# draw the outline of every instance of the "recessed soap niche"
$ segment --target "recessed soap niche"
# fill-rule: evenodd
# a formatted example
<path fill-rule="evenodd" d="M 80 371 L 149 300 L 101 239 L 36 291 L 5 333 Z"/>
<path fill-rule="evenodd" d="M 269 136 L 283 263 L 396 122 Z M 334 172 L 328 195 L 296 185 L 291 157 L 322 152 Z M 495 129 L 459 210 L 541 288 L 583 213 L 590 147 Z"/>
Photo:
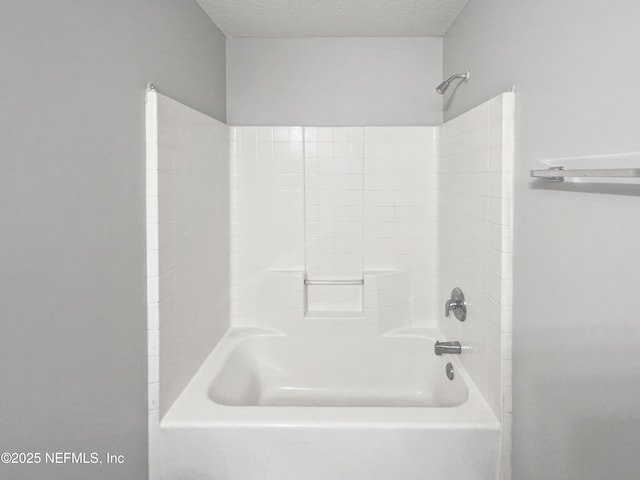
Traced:
<path fill-rule="evenodd" d="M 390 329 L 408 326 L 410 319 L 410 288 L 408 272 L 396 271 L 364 271 L 361 280 L 312 281 L 305 278 L 305 271 L 295 271 L 273 270 L 265 272 L 265 283 L 268 287 L 268 294 L 271 299 L 265 312 L 266 317 L 273 322 L 282 323 L 300 323 L 306 321 L 329 321 L 350 320 L 384 327 Z"/>

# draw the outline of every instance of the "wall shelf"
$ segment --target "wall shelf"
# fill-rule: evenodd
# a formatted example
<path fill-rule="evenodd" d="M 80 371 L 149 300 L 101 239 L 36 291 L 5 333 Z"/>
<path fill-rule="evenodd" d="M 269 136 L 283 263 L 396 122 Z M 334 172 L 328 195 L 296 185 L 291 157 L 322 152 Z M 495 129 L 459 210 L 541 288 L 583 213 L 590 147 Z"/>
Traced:
<path fill-rule="evenodd" d="M 545 179 L 554 182 L 563 182 L 565 178 L 573 177 L 578 178 L 640 178 L 640 168 L 621 168 L 599 169 L 594 168 L 590 169 L 566 169 L 563 167 L 549 167 L 551 168 L 540 170 L 530 170 L 531 177 Z"/>

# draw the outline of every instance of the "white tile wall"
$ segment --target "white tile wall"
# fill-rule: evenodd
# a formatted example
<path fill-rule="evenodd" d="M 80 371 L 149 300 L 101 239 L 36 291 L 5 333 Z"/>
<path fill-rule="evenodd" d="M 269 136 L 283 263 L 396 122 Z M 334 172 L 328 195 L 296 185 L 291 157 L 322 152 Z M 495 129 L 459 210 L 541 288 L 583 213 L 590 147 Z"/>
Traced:
<path fill-rule="evenodd" d="M 147 93 L 146 123 L 147 127 L 147 284 L 148 320 L 148 392 L 150 452 L 156 448 L 159 420 L 176 398 L 227 329 L 230 323 L 229 259 L 230 255 L 229 155 L 228 126 L 159 94 L 153 89 Z M 155 467 L 151 462 L 151 479 Z M 150 459 L 156 458 L 151 452 Z"/>
<path fill-rule="evenodd" d="M 388 271 L 364 271 L 365 282 L 364 289 L 364 314 L 365 323 L 378 324 L 380 332 L 409 327 L 411 318 L 409 289 L 409 271 Z"/>
<path fill-rule="evenodd" d="M 263 273 L 266 297 L 271 301 L 264 303 L 264 309 L 261 313 L 260 317 L 263 323 L 268 325 L 289 324 L 295 324 L 300 322 L 300 319 L 304 317 L 305 311 L 304 271 L 300 270 L 270 270 Z"/>
<path fill-rule="evenodd" d="M 149 422 L 148 431 L 149 461 L 149 478 L 156 478 L 156 468 L 159 431 L 159 348 L 151 347 L 151 343 L 159 342 L 160 309 L 159 302 L 160 291 L 159 278 L 160 274 L 159 257 L 159 232 L 160 228 L 159 219 L 159 200 L 158 195 L 159 171 L 166 169 L 165 163 L 159 163 L 158 128 L 158 93 L 154 90 L 148 90 L 146 98 L 146 110 L 145 114 L 146 126 L 146 191 L 147 279 L 147 337 L 148 341 L 147 356 L 148 406 Z M 165 155 L 162 160 L 167 160 Z"/>
<path fill-rule="evenodd" d="M 468 305 L 468 316 L 464 324 L 451 317 L 439 316 L 439 326 L 448 340 L 458 340 L 471 348 L 460 358 L 496 415 L 503 422 L 503 478 L 508 478 L 510 451 L 511 399 L 511 339 L 513 159 L 514 98 L 512 93 L 505 93 L 444 124 L 441 131 L 439 202 L 440 248 L 440 299 L 448 299 L 452 288 L 457 286 L 463 289 Z"/>
<path fill-rule="evenodd" d="M 364 221 L 364 265 L 366 270 L 396 270 L 409 272 L 410 316 L 414 323 L 432 323 L 436 317 L 438 301 L 437 294 L 438 243 L 437 204 L 437 127 L 365 127 Z"/>
<path fill-rule="evenodd" d="M 361 279 L 365 270 L 407 271 L 408 275 L 409 316 L 417 322 L 434 322 L 437 303 L 437 219 L 436 170 L 437 128 L 429 127 L 352 128 L 276 127 L 233 127 L 231 131 L 232 191 L 232 302 L 233 321 L 237 324 L 269 324 L 263 313 L 271 308 L 272 296 L 267 295 L 267 270 L 304 271 L 309 279 Z M 312 309 L 361 310 L 363 289 L 359 288 L 323 287 L 307 290 Z"/>
<path fill-rule="evenodd" d="M 228 126 L 164 96 L 158 95 L 158 154 L 157 191 L 158 205 L 157 248 L 159 275 L 159 330 L 158 347 L 162 349 L 159 372 L 161 381 L 159 409 L 161 415 L 168 409 L 203 360 L 229 326 L 229 259 L 230 243 L 228 226 L 230 222 L 229 189 Z"/>
<path fill-rule="evenodd" d="M 361 279 L 363 274 L 363 212 L 364 128 L 360 127 L 306 127 L 304 131 L 305 233 L 305 267 L 307 278 L 314 280 L 349 279 Z M 307 307 L 309 311 L 362 311 L 362 286 L 309 286 L 307 290 Z"/>
<path fill-rule="evenodd" d="M 235 325 L 246 324 L 267 326 L 278 319 L 265 315 L 265 311 L 273 311 L 273 298 L 268 287 L 270 281 L 269 270 L 285 270 L 304 271 L 304 184 L 303 127 L 231 127 L 230 133 L 231 171 L 231 234 L 232 240 L 231 253 L 232 317 Z"/>
<path fill-rule="evenodd" d="M 364 167 L 363 128 L 319 128 L 309 127 L 304 130 L 305 138 L 304 172 L 305 186 L 305 232 L 306 271 L 309 279 L 338 279 L 361 278 L 363 268 L 362 259 L 363 227 L 363 173 Z"/>

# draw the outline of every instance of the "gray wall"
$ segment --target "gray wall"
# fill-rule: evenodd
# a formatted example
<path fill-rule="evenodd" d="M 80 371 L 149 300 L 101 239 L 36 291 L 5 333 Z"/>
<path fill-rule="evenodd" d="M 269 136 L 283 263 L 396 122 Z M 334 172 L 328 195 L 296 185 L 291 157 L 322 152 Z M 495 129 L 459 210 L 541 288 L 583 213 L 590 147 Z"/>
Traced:
<path fill-rule="evenodd" d="M 472 79 L 445 102 L 445 115 L 448 119 L 515 85 L 516 91 L 515 277 L 514 312 L 514 480 L 600 480 L 604 478 L 635 479 L 640 475 L 640 403 L 640 317 L 635 308 L 618 299 L 637 299 L 640 285 L 640 189 L 611 186 L 535 188 L 528 177 L 528 168 L 539 167 L 544 159 L 564 156 L 640 150 L 640 61 L 640 3 L 632 0 L 609 0 L 513 2 L 509 0 L 471 0 L 444 40 L 445 75 L 471 68 Z"/>
<path fill-rule="evenodd" d="M 228 105 L 229 124 L 236 125 L 438 125 L 442 122 L 442 98 L 434 90 L 442 76 L 442 38 L 308 38 L 286 39 L 237 38 L 227 41 Z"/>
<path fill-rule="evenodd" d="M 125 454 L 126 464 L 118 466 L 43 465 L 20 467 L 0 465 L 1 479 L 144 479 L 147 471 L 145 256 L 144 94 L 146 81 L 154 81 L 159 90 L 224 121 L 225 113 L 225 39 L 193 0 L 66 0 L 62 2 L 4 0 L 0 17 L 0 56 L 2 60 L 0 126 L 0 163 L 0 239 L 0 324 L 0 451 L 93 451 Z"/>

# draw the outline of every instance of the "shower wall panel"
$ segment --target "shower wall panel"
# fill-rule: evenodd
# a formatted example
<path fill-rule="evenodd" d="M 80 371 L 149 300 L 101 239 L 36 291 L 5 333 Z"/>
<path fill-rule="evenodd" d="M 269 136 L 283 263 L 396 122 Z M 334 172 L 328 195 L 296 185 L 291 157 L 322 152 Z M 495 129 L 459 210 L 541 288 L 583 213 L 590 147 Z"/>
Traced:
<path fill-rule="evenodd" d="M 449 299 L 452 288 L 459 287 L 465 292 L 467 304 L 467 319 L 461 323 L 452 315 L 446 318 L 440 313 L 439 326 L 447 340 L 457 340 L 470 347 L 461 356 L 461 360 L 498 418 L 502 420 L 505 439 L 502 444 L 508 450 L 511 419 L 511 344 L 512 268 L 512 233 L 514 122 L 514 93 L 505 93 L 447 122 L 442 126 L 441 139 L 439 204 L 440 234 L 440 300 Z M 508 463 L 509 452 L 505 450 L 504 457 Z"/>
<path fill-rule="evenodd" d="M 147 235 L 149 395 L 150 421 L 152 425 L 167 410 L 228 328 L 230 321 L 229 201 L 228 126 L 154 91 L 147 94 Z"/>
<path fill-rule="evenodd" d="M 437 267 L 437 127 L 231 127 L 232 195 L 232 316 L 234 324 L 273 326 L 279 321 L 266 315 L 273 303 L 273 270 L 295 272 L 310 279 L 361 279 L 366 271 L 406 271 L 409 279 L 408 291 L 411 321 L 433 324 L 439 302 L 436 297 Z M 311 300 L 332 310 L 355 310 L 360 299 L 357 292 L 346 287 L 324 287 L 333 291 L 311 291 Z"/>
<path fill-rule="evenodd" d="M 274 276 L 268 274 L 268 270 L 304 270 L 304 184 L 303 127 L 231 127 L 231 226 L 232 248 L 231 260 L 232 270 L 232 317 L 235 324 L 246 324 L 268 326 L 269 322 L 265 315 L 274 301 L 270 287 Z"/>
<path fill-rule="evenodd" d="M 414 323 L 428 324 L 434 321 L 438 312 L 437 285 L 438 252 L 437 231 L 437 145 L 438 127 L 365 127 L 365 176 L 364 192 L 365 214 L 365 243 L 364 264 L 366 270 L 390 270 L 407 271 L 409 280 L 410 317 Z"/>
<path fill-rule="evenodd" d="M 360 127 L 304 127 L 305 231 L 305 269 L 307 278 L 311 280 L 347 280 L 363 278 L 363 214 L 364 140 L 364 128 Z M 333 311 L 363 311 L 362 285 L 344 286 L 330 285 L 326 286 L 308 286 L 307 291 L 307 310 L 312 311 L 328 312 Z"/>

